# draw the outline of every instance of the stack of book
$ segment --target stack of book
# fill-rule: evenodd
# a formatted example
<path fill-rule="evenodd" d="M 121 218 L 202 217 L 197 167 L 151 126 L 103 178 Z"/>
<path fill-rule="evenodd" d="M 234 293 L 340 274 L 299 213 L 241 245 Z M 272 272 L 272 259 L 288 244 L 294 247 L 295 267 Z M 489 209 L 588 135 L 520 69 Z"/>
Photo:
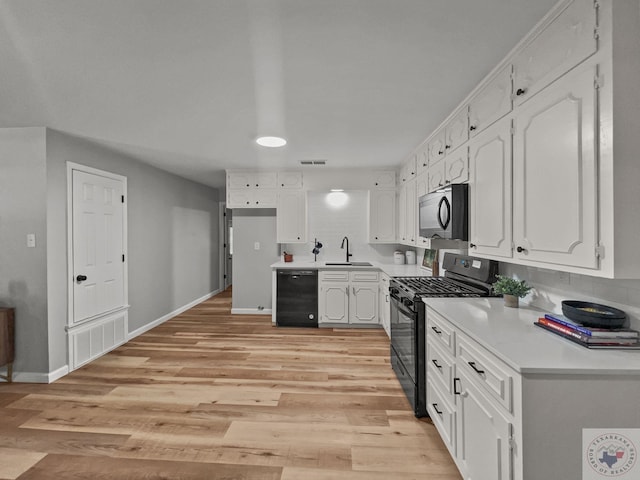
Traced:
<path fill-rule="evenodd" d="M 609 329 L 588 327 L 569 319 L 563 315 L 555 314 L 545 314 L 545 316 L 540 318 L 534 324 L 538 326 L 586 347 L 591 348 L 626 349 L 640 349 L 640 332 L 632 329 Z"/>

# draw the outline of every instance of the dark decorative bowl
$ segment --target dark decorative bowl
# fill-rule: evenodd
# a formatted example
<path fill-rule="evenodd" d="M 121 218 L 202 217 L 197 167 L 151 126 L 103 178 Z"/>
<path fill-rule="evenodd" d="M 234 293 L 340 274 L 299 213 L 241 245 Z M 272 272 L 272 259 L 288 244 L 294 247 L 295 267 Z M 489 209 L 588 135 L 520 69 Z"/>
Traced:
<path fill-rule="evenodd" d="M 562 301 L 562 311 L 565 316 L 588 327 L 613 329 L 623 327 L 626 321 L 626 314 L 624 311 L 611 307 L 599 304 L 581 301 L 567 300 Z"/>

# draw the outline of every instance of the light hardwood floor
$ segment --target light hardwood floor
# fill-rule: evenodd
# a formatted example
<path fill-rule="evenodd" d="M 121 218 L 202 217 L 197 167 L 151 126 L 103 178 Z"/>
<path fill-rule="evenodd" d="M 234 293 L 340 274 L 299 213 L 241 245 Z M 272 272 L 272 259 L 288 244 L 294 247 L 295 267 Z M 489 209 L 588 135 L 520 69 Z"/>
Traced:
<path fill-rule="evenodd" d="M 426 420 L 416 420 L 390 367 L 388 339 L 382 330 L 272 328 L 269 316 L 230 315 L 231 298 L 229 290 L 172 319 L 50 385 L 0 383 L 0 479 L 140 479 L 393 480 L 398 479 L 457 480 L 461 478 L 434 427 Z"/>

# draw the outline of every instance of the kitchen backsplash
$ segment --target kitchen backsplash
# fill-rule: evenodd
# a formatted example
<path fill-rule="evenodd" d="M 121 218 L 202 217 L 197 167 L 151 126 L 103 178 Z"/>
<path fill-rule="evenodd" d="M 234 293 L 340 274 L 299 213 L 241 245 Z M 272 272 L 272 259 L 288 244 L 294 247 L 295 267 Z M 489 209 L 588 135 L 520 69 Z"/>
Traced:
<path fill-rule="evenodd" d="M 551 312 L 561 313 L 561 300 L 583 300 L 612 306 L 621 309 L 627 313 L 633 328 L 640 329 L 640 279 L 626 280 L 614 280 L 555 271 L 545 269 L 509 264 L 500 262 L 500 269 L 501 274 L 515 277 L 526 280 L 533 288 L 532 292 L 523 299 L 523 303 Z"/>
<path fill-rule="evenodd" d="M 318 239 L 323 245 L 317 258 L 317 262 L 336 261 L 344 261 L 346 252 L 340 248 L 343 237 L 347 236 L 349 240 L 349 249 L 353 256 L 350 260 L 357 261 L 376 261 L 384 263 L 393 263 L 393 252 L 399 247 L 395 245 L 380 245 L 368 243 L 368 191 L 363 191 L 345 191 L 347 203 L 341 207 L 332 207 L 327 201 L 327 195 L 331 192 L 308 192 L 307 199 L 308 233 L 307 244 L 282 244 L 281 251 L 293 253 L 294 259 L 307 258 L 313 260 L 312 250 L 314 245 L 314 238 Z"/>

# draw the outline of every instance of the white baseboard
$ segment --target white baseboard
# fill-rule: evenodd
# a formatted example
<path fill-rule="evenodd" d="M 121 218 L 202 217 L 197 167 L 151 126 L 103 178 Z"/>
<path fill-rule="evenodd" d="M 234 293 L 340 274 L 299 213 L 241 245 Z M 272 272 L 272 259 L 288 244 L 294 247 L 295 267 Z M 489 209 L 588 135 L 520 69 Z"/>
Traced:
<path fill-rule="evenodd" d="M 246 308 L 232 308 L 231 310 L 231 314 L 235 314 L 256 315 L 271 315 L 272 313 L 272 309 L 268 309 Z"/>
<path fill-rule="evenodd" d="M 144 333 L 191 308 L 223 291 L 222 289 L 218 289 L 199 298 L 157 319 L 129 333 L 126 340 L 130 340 Z"/>
<path fill-rule="evenodd" d="M 67 374 L 69 371 L 68 365 L 63 366 L 52 372 L 47 373 L 29 372 L 22 372 L 14 370 L 12 378 L 13 382 L 20 383 L 39 383 L 46 384 L 51 383 Z"/>

